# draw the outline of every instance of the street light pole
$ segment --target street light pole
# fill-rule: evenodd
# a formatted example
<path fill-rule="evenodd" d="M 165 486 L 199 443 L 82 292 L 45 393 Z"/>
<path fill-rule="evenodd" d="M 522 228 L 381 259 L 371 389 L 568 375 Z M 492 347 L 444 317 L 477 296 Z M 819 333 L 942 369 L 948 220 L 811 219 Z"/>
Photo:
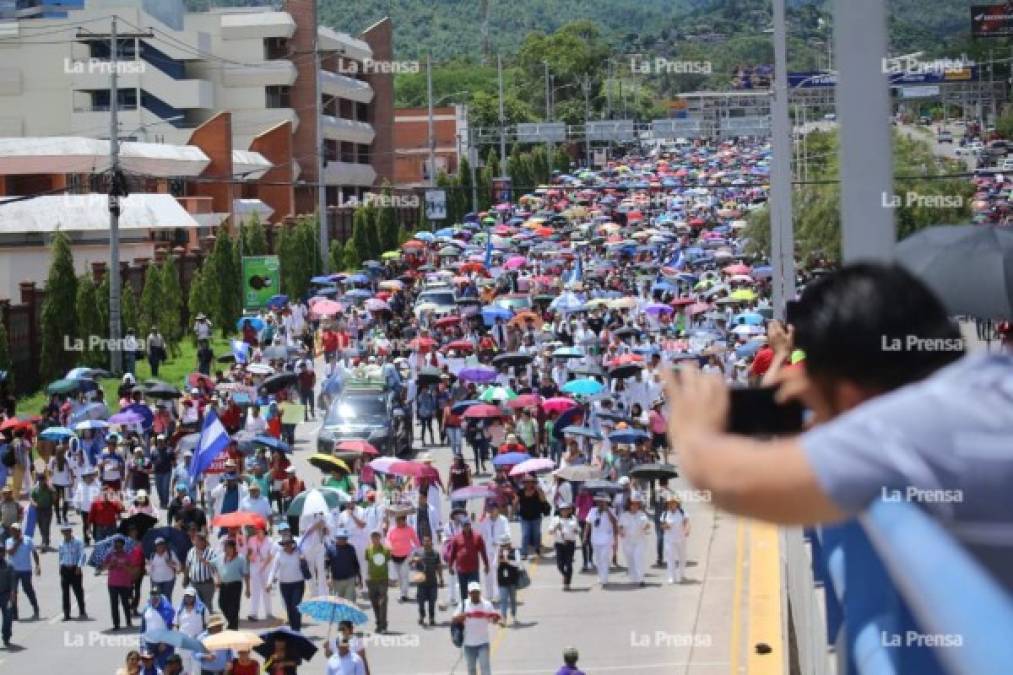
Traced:
<path fill-rule="evenodd" d="M 428 108 L 427 131 L 428 159 L 428 183 L 430 187 L 435 186 L 435 153 L 434 120 L 433 95 L 432 86 L 431 56 L 427 54 L 427 100 Z"/>
<path fill-rule="evenodd" d="M 502 69 L 502 58 L 499 54 L 497 57 L 498 79 L 499 103 L 500 161 L 501 175 L 503 175 L 506 164 L 506 149 L 505 126 L 506 122 L 504 110 L 503 76 Z"/>
<path fill-rule="evenodd" d="M 549 67 L 548 61 L 544 61 L 545 85 L 546 88 L 545 93 L 546 123 L 552 122 L 550 101 L 551 97 L 551 89 Z M 555 151 L 551 137 L 547 142 L 547 160 L 550 176 L 552 169 L 552 158 Z"/>
<path fill-rule="evenodd" d="M 590 101 L 589 97 L 590 89 L 590 76 L 585 74 L 582 82 L 585 99 L 585 121 L 584 130 L 585 142 L 586 168 L 590 169 L 591 165 L 591 150 L 589 129 L 590 117 Z"/>
<path fill-rule="evenodd" d="M 771 110 L 772 116 L 772 157 L 770 210 L 771 220 L 771 252 L 774 317 L 781 320 L 785 318 L 786 303 L 795 297 L 794 245 L 791 194 L 792 185 L 790 160 L 792 149 L 792 131 L 789 124 L 786 43 L 785 0 L 773 0 L 773 16 L 775 77 Z"/>

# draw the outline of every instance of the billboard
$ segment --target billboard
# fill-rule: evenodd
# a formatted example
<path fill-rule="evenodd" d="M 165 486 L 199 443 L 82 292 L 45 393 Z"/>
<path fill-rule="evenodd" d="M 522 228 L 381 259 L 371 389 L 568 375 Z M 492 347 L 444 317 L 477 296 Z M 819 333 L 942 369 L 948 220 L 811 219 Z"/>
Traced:
<path fill-rule="evenodd" d="M 509 177 L 497 177 L 492 179 L 492 198 L 494 203 L 508 202 L 512 200 L 512 179 Z"/>
<path fill-rule="evenodd" d="M 931 86 L 900 87 L 900 97 L 905 99 L 918 98 L 930 98 L 939 96 L 940 92 L 940 86 L 929 85 Z"/>
<path fill-rule="evenodd" d="M 675 119 L 656 119 L 651 122 L 651 128 L 655 137 L 675 139 L 673 138 L 687 138 L 704 136 L 704 120 L 692 118 L 677 118 Z"/>
<path fill-rule="evenodd" d="M 891 86 L 922 85 L 961 81 L 978 81 L 980 68 L 976 65 L 956 65 L 944 63 L 928 62 L 920 65 L 918 70 L 886 71 Z M 790 89 L 799 88 L 803 89 L 812 88 L 833 87 L 837 85 L 837 73 L 821 71 L 788 72 L 788 85 Z"/>
<path fill-rule="evenodd" d="M 976 5 L 971 7 L 971 31 L 973 37 L 1004 37 L 1013 36 L 1013 2 L 986 5 Z"/>
<path fill-rule="evenodd" d="M 601 141 L 626 142 L 636 140 L 636 134 L 634 122 L 631 120 L 609 120 L 605 121 L 591 121 L 587 123 L 586 133 L 590 141 Z"/>
<path fill-rule="evenodd" d="M 244 310 L 256 310 L 265 306 L 270 298 L 280 293 L 280 265 L 278 256 L 250 256 L 242 258 L 243 300 Z"/>
<path fill-rule="evenodd" d="M 516 140 L 520 142 L 564 142 L 566 139 L 566 127 L 565 123 L 559 122 L 557 123 L 518 123 L 516 126 Z"/>
<path fill-rule="evenodd" d="M 443 220 L 447 218 L 447 203 L 445 190 L 425 190 L 425 205 L 426 219 L 431 221 L 438 220 Z"/>

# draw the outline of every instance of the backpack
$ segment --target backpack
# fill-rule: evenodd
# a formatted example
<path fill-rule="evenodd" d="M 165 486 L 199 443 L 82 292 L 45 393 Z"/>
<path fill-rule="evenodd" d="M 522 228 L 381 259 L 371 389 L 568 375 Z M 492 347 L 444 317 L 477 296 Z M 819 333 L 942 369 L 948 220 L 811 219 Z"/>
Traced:
<path fill-rule="evenodd" d="M 9 445 L 4 445 L 0 450 L 0 461 L 5 467 L 10 468 L 14 467 L 16 464 L 16 457 L 13 448 Z"/>

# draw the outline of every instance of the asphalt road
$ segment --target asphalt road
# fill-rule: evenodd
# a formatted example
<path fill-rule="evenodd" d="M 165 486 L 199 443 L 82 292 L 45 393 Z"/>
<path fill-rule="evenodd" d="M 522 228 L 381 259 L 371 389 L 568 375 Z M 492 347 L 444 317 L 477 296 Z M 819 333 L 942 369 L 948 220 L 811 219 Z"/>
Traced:
<path fill-rule="evenodd" d="M 738 520 L 715 512 L 703 495 L 691 495 L 684 505 L 691 520 L 688 577 L 682 585 L 667 585 L 664 569 L 648 568 L 647 588 L 628 586 L 624 570 L 614 570 L 611 589 L 598 589 L 594 573 L 576 574 L 571 592 L 563 593 L 560 576 L 550 555 L 528 565 L 533 585 L 519 594 L 519 624 L 492 630 L 492 663 L 495 674 L 552 673 L 562 664 L 561 653 L 564 646 L 576 646 L 581 653 L 580 665 L 587 673 L 725 673 L 730 669 L 733 636 L 741 633 L 731 627 L 740 620 L 735 597 L 741 597 L 742 535 Z M 34 579 L 41 607 L 41 620 L 15 622 L 12 650 L 0 650 L 0 672 L 80 672 L 87 675 L 112 673 L 123 664 L 124 654 L 137 643 L 137 634 L 112 632 L 105 577 L 86 572 L 84 580 L 89 621 L 62 622 L 56 554 L 42 554 L 42 576 Z M 462 673 L 467 671 L 449 637 L 449 610 L 438 611 L 436 628 L 418 626 L 416 604 L 399 604 L 392 588 L 388 635 L 372 635 L 372 622 L 361 627 L 373 675 L 412 675 Z M 320 473 L 305 461 L 313 451 L 317 422 L 299 426 L 294 463 L 308 485 L 319 484 Z M 443 476 L 449 464 L 449 447 L 430 449 Z M 304 622 L 304 631 L 316 640 L 326 636 L 328 627 Z M 321 652 L 301 672 L 324 672 Z M 242 629 L 262 630 L 274 625 L 266 622 L 254 623 L 242 620 Z M 276 616 L 284 607 L 276 594 L 274 605 Z M 513 523 L 514 540 L 520 542 L 519 528 Z M 441 603 L 446 600 L 446 589 L 440 589 Z M 690 490 L 676 481 L 673 488 Z M 248 612 L 245 597 L 241 617 Z M 174 601 L 179 601 L 178 583 Z M 29 607 L 23 596 L 21 607 Z"/>

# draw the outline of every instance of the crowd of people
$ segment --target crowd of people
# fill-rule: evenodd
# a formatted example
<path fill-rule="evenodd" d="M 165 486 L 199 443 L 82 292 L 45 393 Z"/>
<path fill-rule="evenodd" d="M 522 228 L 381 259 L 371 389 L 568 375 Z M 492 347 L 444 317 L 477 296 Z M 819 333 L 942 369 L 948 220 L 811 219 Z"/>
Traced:
<path fill-rule="evenodd" d="M 576 574 L 593 571 L 601 588 L 646 586 L 651 562 L 671 585 L 684 582 L 690 524 L 676 480 L 672 440 L 678 441 L 679 469 L 733 510 L 788 521 L 810 514 L 840 515 L 824 499 L 736 500 L 732 478 L 749 482 L 789 467 L 778 462 L 719 474 L 732 457 L 711 456 L 696 431 L 718 434 L 722 405 L 711 385 L 775 384 L 789 387 L 814 357 L 817 372 L 842 354 L 824 352 L 821 341 L 772 320 L 768 266 L 744 253 L 741 231 L 748 212 L 764 202 L 769 147 L 743 141 L 685 144 L 670 153 L 552 179 L 552 184 L 437 232 L 425 232 L 357 273 L 315 278 L 310 298 L 274 297 L 268 307 L 241 320 L 229 354 L 212 353 L 210 320 L 195 316 L 198 363 L 184 383 L 138 382 L 130 371 L 120 380 L 115 407 L 105 402 L 99 370 L 74 369 L 38 416 L 7 409 L 0 423 L 2 469 L 0 595 L 5 645 L 26 599 L 36 620 L 41 611 L 32 576 L 59 573 L 64 621 L 88 617 L 83 588 L 85 574 L 106 574 L 111 628 L 138 631 L 141 648 L 127 656 L 124 673 L 293 673 L 316 652 L 303 650 L 303 612 L 320 622 L 313 604 L 327 604 L 339 636 L 325 643 L 326 673 L 368 673 L 365 648 L 354 630 L 372 620 L 375 633 L 388 632 L 388 596 L 418 604 L 418 625 L 432 628 L 443 611 L 471 673 L 490 673 L 490 625 L 518 625 L 518 592 L 529 586 L 528 563 L 535 558 L 553 558 L 563 591 L 572 590 Z M 310 458 L 311 470 L 295 460 L 298 424 L 325 416 L 351 388 L 374 386 L 412 439 L 410 453 L 349 436 Z M 287 632 L 271 625 L 251 642 L 242 627 L 273 620 L 279 599 Z M 672 382 L 672 363 L 696 363 L 700 374 Z M 577 652 L 568 648 L 560 674 L 577 675 Z M 800 280 L 824 288 L 823 270 L 802 270 Z M 818 418 L 837 402 L 809 401 Z M 445 474 L 436 467 L 439 454 L 451 458 Z M 50 539 L 54 515 L 60 539 Z M 868 372 L 868 359 L 851 373 Z"/>

